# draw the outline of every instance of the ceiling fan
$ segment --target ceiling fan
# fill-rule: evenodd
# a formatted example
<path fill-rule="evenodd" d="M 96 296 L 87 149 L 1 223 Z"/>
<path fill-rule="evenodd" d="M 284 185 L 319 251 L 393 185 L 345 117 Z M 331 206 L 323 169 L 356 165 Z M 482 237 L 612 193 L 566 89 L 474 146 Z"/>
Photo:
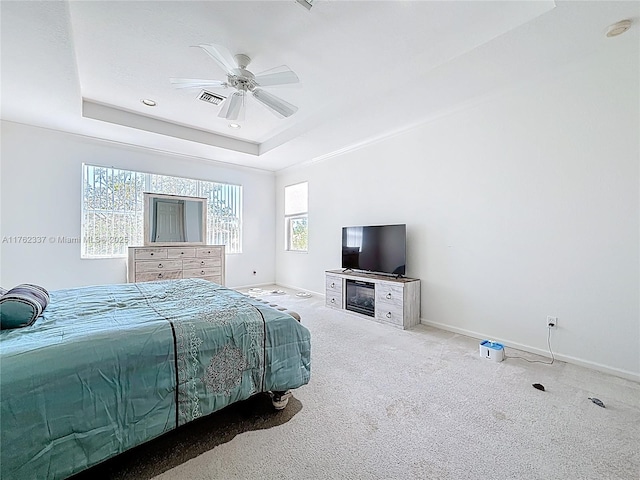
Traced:
<path fill-rule="evenodd" d="M 251 60 L 247 55 L 239 54 L 232 56 L 228 50 L 220 45 L 210 44 L 201 44 L 197 46 L 205 51 L 227 74 L 227 81 L 186 78 L 170 78 L 170 82 L 177 88 L 197 88 L 218 87 L 225 88 L 232 87 L 236 89 L 219 113 L 219 117 L 237 121 L 244 119 L 245 99 L 249 92 L 257 100 L 278 116 L 282 118 L 292 116 L 299 108 L 260 88 L 280 85 L 299 83 L 297 75 L 285 65 L 271 69 L 256 75 L 246 69 Z"/>

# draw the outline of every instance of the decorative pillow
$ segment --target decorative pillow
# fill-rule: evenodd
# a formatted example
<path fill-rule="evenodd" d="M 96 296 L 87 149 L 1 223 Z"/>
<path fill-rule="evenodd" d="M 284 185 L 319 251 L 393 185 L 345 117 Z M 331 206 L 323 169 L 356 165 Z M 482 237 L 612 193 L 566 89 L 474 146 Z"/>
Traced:
<path fill-rule="evenodd" d="M 0 297 L 0 329 L 8 329 L 22 327 L 31 325 L 43 312 L 49 302 L 49 293 L 42 287 L 31 284 L 22 284 L 13 288 Z"/>

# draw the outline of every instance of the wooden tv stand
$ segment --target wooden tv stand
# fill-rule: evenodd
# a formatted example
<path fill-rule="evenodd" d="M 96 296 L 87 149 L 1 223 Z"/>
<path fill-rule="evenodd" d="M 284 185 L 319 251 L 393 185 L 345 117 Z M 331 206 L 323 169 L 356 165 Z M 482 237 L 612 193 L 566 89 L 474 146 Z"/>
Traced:
<path fill-rule="evenodd" d="M 326 278 L 326 305 L 331 308 L 343 310 L 358 316 L 371 319 L 400 328 L 407 329 L 420 323 L 420 280 L 406 277 L 397 278 L 390 276 L 351 271 L 335 270 L 329 270 L 325 272 Z M 374 307 L 370 306 L 368 300 L 365 307 L 373 309 L 368 313 L 361 313 L 351 305 L 352 299 L 347 298 L 347 281 L 350 281 L 350 285 L 359 284 L 365 292 L 371 292 Z"/>

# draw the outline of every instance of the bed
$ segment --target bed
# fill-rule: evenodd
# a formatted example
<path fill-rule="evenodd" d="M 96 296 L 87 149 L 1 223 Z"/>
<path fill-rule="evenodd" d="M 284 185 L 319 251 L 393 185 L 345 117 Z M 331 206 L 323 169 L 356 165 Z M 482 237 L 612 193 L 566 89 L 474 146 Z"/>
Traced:
<path fill-rule="evenodd" d="M 10 479 L 56 479 L 65 478 L 191 421 L 261 392 L 285 392 L 308 383 L 310 376 L 310 335 L 308 330 L 291 316 L 233 290 L 198 278 L 167 281 L 86 287 L 50 292 L 50 303 L 36 322 L 27 327 L 0 331 L 0 477 Z"/>

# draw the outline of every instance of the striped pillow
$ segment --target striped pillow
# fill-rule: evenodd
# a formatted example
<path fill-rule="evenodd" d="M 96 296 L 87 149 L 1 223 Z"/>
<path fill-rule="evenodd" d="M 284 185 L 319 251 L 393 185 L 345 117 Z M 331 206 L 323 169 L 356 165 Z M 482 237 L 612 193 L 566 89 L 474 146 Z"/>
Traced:
<path fill-rule="evenodd" d="M 22 284 L 13 288 L 0 297 L 0 329 L 8 329 L 22 327 L 31 325 L 43 312 L 49 302 L 49 293 L 42 287 L 31 284 Z"/>

